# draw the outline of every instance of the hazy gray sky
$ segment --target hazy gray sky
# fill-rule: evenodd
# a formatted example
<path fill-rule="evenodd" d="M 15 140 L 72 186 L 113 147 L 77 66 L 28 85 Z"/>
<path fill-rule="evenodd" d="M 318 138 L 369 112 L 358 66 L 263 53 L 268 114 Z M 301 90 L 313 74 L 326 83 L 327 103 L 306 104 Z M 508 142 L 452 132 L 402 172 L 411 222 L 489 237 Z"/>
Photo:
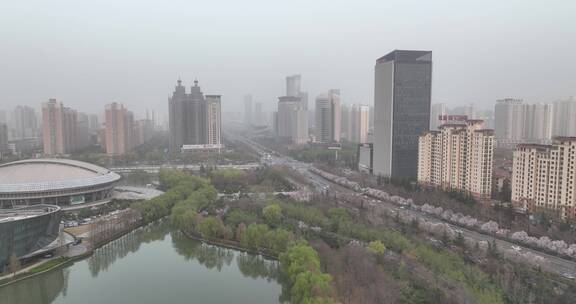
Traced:
<path fill-rule="evenodd" d="M 242 109 L 242 95 L 252 93 L 256 101 L 267 102 L 266 110 L 270 110 L 279 95 L 285 94 L 284 76 L 296 73 L 302 74 L 303 85 L 312 98 L 330 88 L 340 88 L 344 102 L 373 103 L 373 70 L 375 59 L 394 49 L 421 49 L 433 51 L 433 102 L 444 101 L 451 105 L 475 102 L 481 107 L 491 108 L 495 99 L 509 96 L 523 98 L 529 102 L 548 101 L 576 94 L 576 0 L 540 1 L 485 0 L 481 1 L 370 1 L 266 0 L 224 1 L 216 0 L 194 1 L 136 1 L 108 0 L 91 1 L 1 0 L 0 5 L 0 108 L 9 108 L 18 104 L 38 105 L 52 96 L 81 111 L 100 112 L 107 102 L 119 101 L 138 114 L 143 114 L 146 108 L 167 111 L 167 99 L 179 75 L 188 87 L 197 77 L 205 93 L 222 94 L 224 111 Z"/>

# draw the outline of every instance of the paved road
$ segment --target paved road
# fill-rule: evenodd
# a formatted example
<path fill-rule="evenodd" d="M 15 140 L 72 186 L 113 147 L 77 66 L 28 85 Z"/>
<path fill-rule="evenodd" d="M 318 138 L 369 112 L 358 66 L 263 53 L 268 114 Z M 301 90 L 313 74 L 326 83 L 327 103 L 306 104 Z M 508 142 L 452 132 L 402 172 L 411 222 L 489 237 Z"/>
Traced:
<path fill-rule="evenodd" d="M 184 170 L 199 171 L 201 166 L 199 165 L 138 165 L 136 166 L 114 167 L 109 169 L 117 173 L 128 173 L 136 171 L 144 171 L 150 173 L 158 173 L 162 169 L 175 169 Z M 249 163 L 251 164 L 233 165 L 218 165 L 215 167 L 224 169 L 226 168 L 230 168 L 242 170 L 250 170 L 256 168 L 261 165 L 257 163 Z"/>
<path fill-rule="evenodd" d="M 237 139 L 252 147 L 261 157 L 261 162 L 271 165 L 285 165 L 297 171 L 307 178 L 315 187 L 319 191 L 325 191 L 341 193 L 347 193 L 354 192 L 353 190 L 343 187 L 309 171 L 313 165 L 301 162 L 289 157 L 281 155 L 245 137 L 239 136 Z M 561 275 L 570 275 L 576 278 L 576 262 L 551 255 L 543 252 L 498 239 L 494 239 L 501 250 L 515 250 L 511 247 L 520 248 L 520 252 L 529 252 L 544 259 L 542 266 L 544 270 Z M 403 208 L 391 202 L 378 200 L 373 198 L 369 198 L 363 194 L 361 195 L 378 205 L 400 212 L 405 212 L 413 216 L 426 219 L 427 221 L 435 223 L 447 223 L 453 230 L 462 231 L 463 236 L 478 241 L 491 241 L 495 238 L 490 235 L 484 234 L 451 224 L 447 222 L 420 211 Z"/>

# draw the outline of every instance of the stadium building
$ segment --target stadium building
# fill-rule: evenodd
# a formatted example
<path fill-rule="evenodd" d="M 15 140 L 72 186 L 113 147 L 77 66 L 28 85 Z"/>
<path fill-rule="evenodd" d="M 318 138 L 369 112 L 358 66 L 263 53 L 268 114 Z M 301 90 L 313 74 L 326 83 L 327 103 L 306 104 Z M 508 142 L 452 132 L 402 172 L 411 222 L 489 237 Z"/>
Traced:
<path fill-rule="evenodd" d="M 8 264 L 11 256 L 15 256 L 21 260 L 33 257 L 55 249 L 70 242 L 69 239 L 58 241 L 59 233 L 59 226 L 61 215 L 61 207 L 50 205 L 39 204 L 39 205 L 30 206 L 12 209 L 0 209 L 0 273 L 5 270 L 6 265 Z"/>
<path fill-rule="evenodd" d="M 115 184 L 121 179 L 120 175 L 105 168 L 79 161 L 64 159 L 29 159 L 0 165 L 0 208 L 9 208 L 39 204 L 49 204 L 63 207 L 106 200 L 110 198 Z"/>

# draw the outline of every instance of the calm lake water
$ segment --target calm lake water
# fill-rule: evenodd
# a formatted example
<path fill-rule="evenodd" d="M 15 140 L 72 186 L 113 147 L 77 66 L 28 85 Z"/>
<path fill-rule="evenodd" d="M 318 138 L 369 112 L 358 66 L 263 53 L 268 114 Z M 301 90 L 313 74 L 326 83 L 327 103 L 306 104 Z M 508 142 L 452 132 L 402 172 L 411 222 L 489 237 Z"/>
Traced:
<path fill-rule="evenodd" d="M 65 304 L 117 303 L 128 304 L 161 303 L 254 304 L 281 303 L 282 286 L 278 281 L 278 263 L 258 256 L 207 244 L 187 238 L 179 232 L 171 231 L 167 224 L 154 224 L 135 231 L 97 250 L 92 257 L 75 263 L 71 265 L 0 289 L 0 304 Z"/>

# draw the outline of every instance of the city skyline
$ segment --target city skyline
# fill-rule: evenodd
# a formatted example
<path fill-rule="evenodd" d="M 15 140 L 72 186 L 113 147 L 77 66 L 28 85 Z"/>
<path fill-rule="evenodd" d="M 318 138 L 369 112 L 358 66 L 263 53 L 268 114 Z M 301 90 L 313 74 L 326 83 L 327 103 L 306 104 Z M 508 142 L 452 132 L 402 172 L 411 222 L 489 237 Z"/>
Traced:
<path fill-rule="evenodd" d="M 191 13 L 183 3 L 159 7 L 127 1 L 122 3 L 108 3 L 117 14 L 108 16 L 108 6 L 93 4 L 86 7 L 72 3 L 47 6 L 38 3 L 38 9 L 27 9 L 30 4 L 8 3 L 3 5 L 0 35 L 7 46 L 0 57 L 0 81 L 3 85 L 0 95 L 2 107 L 37 104 L 49 98 L 55 98 L 83 112 L 95 112 L 105 104 L 116 101 L 134 109 L 154 109 L 163 114 L 167 113 L 164 101 L 173 81 L 179 76 L 186 79 L 200 78 L 219 87 L 218 93 L 223 95 L 223 108 L 241 112 L 243 95 L 252 91 L 255 100 L 264 102 L 264 109 L 272 109 L 283 87 L 282 77 L 295 73 L 304 75 L 303 90 L 315 96 L 330 87 L 340 88 L 343 103 L 373 103 L 372 74 L 372 59 L 392 49 L 428 49 L 434 52 L 437 65 L 433 77 L 432 102 L 446 102 L 450 106 L 476 102 L 480 109 L 489 109 L 496 100 L 508 97 L 520 98 L 528 102 L 550 102 L 576 95 L 571 79 L 572 64 L 566 61 L 574 47 L 575 28 L 570 26 L 571 14 L 576 4 L 570 2 L 562 7 L 541 7 L 535 2 L 518 2 L 496 3 L 492 5 L 451 3 L 451 14 L 437 18 L 427 11 L 438 11 L 438 4 L 424 3 L 415 12 L 410 4 L 367 2 L 362 5 L 350 6 L 339 3 L 305 5 L 299 2 L 275 6 L 255 0 L 259 9 L 247 11 L 236 3 L 227 3 L 228 10 L 220 11 L 217 4 L 203 3 Z M 211 29 L 204 26 L 213 14 L 209 11 L 218 11 L 220 18 L 229 18 L 228 25 L 216 25 Z M 182 35 L 208 40 L 211 44 L 198 47 L 196 43 L 182 41 Z M 292 22 L 295 14 L 301 15 L 304 25 L 295 26 Z M 552 52 L 552 57 L 545 62 L 533 59 Z M 515 14 L 519 5 L 529 14 Z M 135 26 L 150 19 L 145 27 Z M 27 61 L 13 60 L 25 55 Z M 406 13 L 415 18 L 399 18 Z M 411 24 L 411 19 L 419 20 L 419 24 Z M 361 21 L 351 15 L 364 16 Z M 11 25 L 18 23 L 18 32 Z M 172 47 L 176 42 L 179 46 L 177 50 Z"/>

